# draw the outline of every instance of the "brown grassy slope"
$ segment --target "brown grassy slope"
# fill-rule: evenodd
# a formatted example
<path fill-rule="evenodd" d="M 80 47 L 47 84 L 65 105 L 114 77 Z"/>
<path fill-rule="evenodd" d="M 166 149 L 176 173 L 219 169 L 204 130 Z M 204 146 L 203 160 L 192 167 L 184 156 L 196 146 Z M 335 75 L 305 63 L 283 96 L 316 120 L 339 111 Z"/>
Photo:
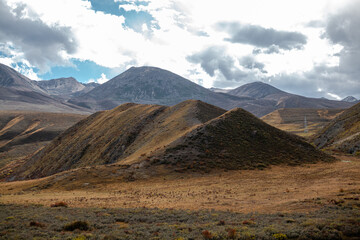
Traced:
<path fill-rule="evenodd" d="M 82 119 L 86 117 L 85 115 L 54 113 L 34 112 L 12 111 L 0 111 L 0 168 L 10 161 L 27 155 L 42 147 L 62 132 Z"/>
<path fill-rule="evenodd" d="M 327 124 L 333 119 L 344 111 L 343 109 L 299 109 L 283 108 L 275 111 L 260 118 L 267 123 L 284 131 L 296 134 L 303 137 L 307 137 L 312 135 L 317 132 L 323 127 Z M 306 115 L 308 131 L 306 134 L 304 131 L 304 119 Z"/>
<path fill-rule="evenodd" d="M 331 122 L 317 134 L 313 138 L 313 142 L 317 147 L 322 148 L 333 150 L 339 150 L 343 152 L 354 154 L 358 153 L 360 149 L 360 103 L 359 103 L 348 109 L 342 114 L 336 118 Z"/>
<path fill-rule="evenodd" d="M 171 164 L 175 166 L 179 171 L 189 169 L 201 169 L 205 171 L 216 168 L 229 169 L 246 169 L 263 168 L 271 164 L 289 164 L 293 165 L 298 164 L 315 162 L 321 160 L 329 161 L 333 158 L 317 150 L 311 145 L 307 143 L 297 136 L 286 133 L 267 124 L 246 111 L 241 109 L 234 109 L 198 127 L 187 134 L 170 145 L 163 155 L 157 156 L 160 160 L 159 163 Z"/>
<path fill-rule="evenodd" d="M 195 126 L 223 114 L 225 110 L 215 107 L 199 101 L 189 100 L 172 107 L 168 107 L 156 105 L 142 105 L 130 103 L 121 105 L 113 110 L 100 112 L 92 115 L 69 129 L 57 138 L 42 151 L 29 160 L 23 167 L 19 169 L 18 178 L 33 178 L 47 176 L 62 171 L 79 167 L 90 166 L 119 162 L 121 164 L 129 164 L 145 160 L 151 152 L 159 151 L 167 145 L 184 134 Z"/>

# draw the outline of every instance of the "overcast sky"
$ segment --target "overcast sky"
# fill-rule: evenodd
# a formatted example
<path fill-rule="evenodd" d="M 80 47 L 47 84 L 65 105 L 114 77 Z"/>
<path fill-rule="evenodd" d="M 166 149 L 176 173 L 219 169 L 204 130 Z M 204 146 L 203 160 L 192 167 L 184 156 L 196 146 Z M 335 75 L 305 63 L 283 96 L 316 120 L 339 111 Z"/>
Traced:
<path fill-rule="evenodd" d="M 360 0 L 248 0 L 126 0 L 0 0 L 0 62 L 13 67 L 22 73 L 34 80 L 73 76 L 81 82 L 95 81 L 101 83 L 121 73 L 131 66 L 155 66 L 169 70 L 206 87 L 234 88 L 250 82 L 261 81 L 269 83 L 283 90 L 307 96 L 340 99 L 350 95 L 360 98 Z"/>

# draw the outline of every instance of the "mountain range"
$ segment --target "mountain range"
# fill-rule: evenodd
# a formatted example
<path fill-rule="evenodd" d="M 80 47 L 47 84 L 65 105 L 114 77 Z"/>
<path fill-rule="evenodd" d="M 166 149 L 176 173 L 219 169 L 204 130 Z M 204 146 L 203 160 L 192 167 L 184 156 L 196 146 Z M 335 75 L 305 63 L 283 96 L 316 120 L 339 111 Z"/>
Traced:
<path fill-rule="evenodd" d="M 117 76 L 87 93 L 81 96 L 69 100 L 71 103 L 94 110 L 94 111 L 111 109 L 121 104 L 129 102 L 144 104 L 158 104 L 171 106 L 186 100 L 193 99 L 200 100 L 227 109 L 235 108 L 241 102 L 251 98 L 232 96 L 219 93 L 215 93 L 182 77 L 168 71 L 159 68 L 151 67 L 132 67 L 123 73 Z"/>
<path fill-rule="evenodd" d="M 227 110 L 240 107 L 260 117 L 281 108 L 290 108 L 343 109 L 351 107 L 356 102 L 330 100 L 321 98 L 309 98 L 285 92 L 263 82 L 256 82 L 244 85 L 232 90 L 223 91 L 207 89 L 171 72 L 155 67 L 133 67 L 108 81 L 100 85 L 95 83 L 86 84 L 80 83 L 74 78 L 64 78 L 41 81 L 32 81 L 14 70 L 4 65 L 0 65 L 0 94 L 1 105 L 0 110 L 31 110 L 61 112 L 92 112 L 111 109 L 121 104 L 129 102 L 144 104 L 155 104 L 172 106 L 189 99 L 200 100 Z"/>
<path fill-rule="evenodd" d="M 0 110 L 22 110 L 29 111 L 27 110 L 46 112 L 62 112 L 75 113 L 90 114 L 89 110 L 55 98 L 48 93 L 48 91 L 40 86 L 39 82 L 31 80 L 6 65 L 0 64 Z"/>
<path fill-rule="evenodd" d="M 173 73 L 159 68 L 151 67 L 133 67 L 128 70 L 87 93 L 69 100 L 71 103 L 97 111 L 98 110 L 111 109 L 123 103 L 130 102 L 145 104 L 149 104 L 174 105 L 182 101 L 189 99 L 194 99 L 203 101 L 228 110 L 237 107 L 242 108 L 260 117 L 280 108 L 334 108 L 341 109 L 350 107 L 354 103 L 317 98 L 309 98 L 285 92 L 278 89 L 266 83 L 258 82 L 247 84 L 226 93 L 217 91 L 211 91 Z"/>

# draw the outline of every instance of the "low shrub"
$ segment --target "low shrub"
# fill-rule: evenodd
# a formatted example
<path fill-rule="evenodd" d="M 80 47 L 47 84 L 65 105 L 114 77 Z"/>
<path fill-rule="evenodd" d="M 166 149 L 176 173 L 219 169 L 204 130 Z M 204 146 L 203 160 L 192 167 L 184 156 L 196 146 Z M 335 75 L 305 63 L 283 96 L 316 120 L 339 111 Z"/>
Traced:
<path fill-rule="evenodd" d="M 68 204 L 66 202 L 62 201 L 58 202 L 57 202 L 53 204 L 51 204 L 51 207 L 68 207 Z"/>
<path fill-rule="evenodd" d="M 31 221 L 29 225 L 32 227 L 44 227 L 46 226 L 42 223 L 37 222 L 35 221 Z"/>
<path fill-rule="evenodd" d="M 237 238 L 236 237 L 236 229 L 229 228 L 231 229 L 227 229 L 228 234 L 228 238 L 233 239 Z"/>
<path fill-rule="evenodd" d="M 63 230 L 68 231 L 73 231 L 77 229 L 83 231 L 89 230 L 90 229 L 89 224 L 85 221 L 76 221 L 65 225 L 63 228 Z"/>
<path fill-rule="evenodd" d="M 206 240 L 210 240 L 214 237 L 213 236 L 208 230 L 203 230 L 205 231 L 201 231 L 203 232 L 201 233 L 204 239 Z"/>

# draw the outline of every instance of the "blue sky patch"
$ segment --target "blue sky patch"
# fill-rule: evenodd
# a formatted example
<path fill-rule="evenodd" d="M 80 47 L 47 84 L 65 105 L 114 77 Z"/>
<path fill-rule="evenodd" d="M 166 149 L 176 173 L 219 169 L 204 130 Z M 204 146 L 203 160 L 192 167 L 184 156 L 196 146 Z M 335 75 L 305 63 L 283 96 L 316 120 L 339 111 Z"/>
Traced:
<path fill-rule="evenodd" d="M 151 23 L 155 20 L 149 12 L 141 11 L 138 12 L 134 10 L 126 11 L 120 6 L 125 4 L 129 4 L 129 1 L 114 2 L 114 0 L 90 0 L 92 7 L 95 11 L 101 11 L 105 13 L 114 15 L 119 16 L 123 16 L 125 19 L 125 26 L 132 29 L 137 32 L 142 32 L 142 27 L 145 23 L 148 29 L 152 28 L 159 28 L 158 24 Z M 135 4 L 139 6 L 140 5 L 148 6 L 148 2 L 136 1 Z"/>
<path fill-rule="evenodd" d="M 96 64 L 95 62 L 86 60 L 87 61 L 74 60 L 71 62 L 75 65 L 74 67 L 70 66 L 56 66 L 51 68 L 51 72 L 46 73 L 42 75 L 39 75 L 40 78 L 46 80 L 57 78 L 66 77 L 73 77 L 80 82 L 87 83 L 91 79 L 95 80 L 101 77 L 102 72 L 110 79 L 114 77 L 114 72 L 109 68 L 104 67 Z"/>
<path fill-rule="evenodd" d="M 142 32 L 142 28 L 143 24 L 146 24 L 147 28 L 150 29 L 153 27 L 158 29 L 160 25 L 156 24 L 152 24 L 152 21 L 155 20 L 152 16 L 152 15 L 147 12 L 141 11 L 138 12 L 134 10 L 129 11 L 125 11 L 122 7 L 120 10 L 121 15 L 125 17 L 125 26 L 126 26 L 132 29 L 137 32 Z"/>
<path fill-rule="evenodd" d="M 105 13 L 114 15 L 121 16 L 119 9 L 120 2 L 114 2 L 114 0 L 90 0 L 92 7 L 95 11 L 101 11 Z"/>

